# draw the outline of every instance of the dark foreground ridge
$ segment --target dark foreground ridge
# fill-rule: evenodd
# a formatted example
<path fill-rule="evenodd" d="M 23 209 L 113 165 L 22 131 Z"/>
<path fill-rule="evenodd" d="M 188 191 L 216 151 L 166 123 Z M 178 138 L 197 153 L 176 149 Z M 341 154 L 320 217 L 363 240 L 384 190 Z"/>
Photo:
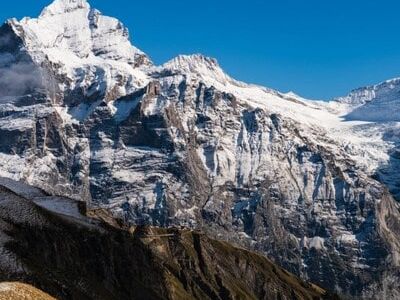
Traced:
<path fill-rule="evenodd" d="M 202 233 L 183 229 L 161 229 L 153 227 L 118 228 L 118 223 L 109 223 L 105 212 L 100 211 L 90 212 L 91 217 L 79 216 L 74 209 L 78 210 L 79 206 L 75 201 L 47 196 L 40 191 L 20 184 L 8 181 L 0 186 L 0 281 L 18 281 L 31 284 L 59 299 L 254 299 L 334 299 L 318 286 L 303 281 L 279 267 L 263 256 L 209 238 Z M 46 198 L 57 204 L 46 208 Z"/>

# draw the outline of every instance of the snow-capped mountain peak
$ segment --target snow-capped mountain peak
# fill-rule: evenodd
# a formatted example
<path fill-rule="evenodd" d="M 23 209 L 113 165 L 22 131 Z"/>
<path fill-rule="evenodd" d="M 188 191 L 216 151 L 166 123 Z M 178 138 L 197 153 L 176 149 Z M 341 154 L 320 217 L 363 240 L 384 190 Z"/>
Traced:
<path fill-rule="evenodd" d="M 347 96 L 343 97 L 337 98 L 337 101 L 344 103 L 355 105 L 355 106 L 364 104 L 373 100 L 379 97 L 383 97 L 398 92 L 400 89 L 400 78 L 392 78 L 394 79 L 387 80 L 378 84 L 368 86 L 355 89 L 348 94 Z M 399 97 L 399 95 L 396 96 Z"/>
<path fill-rule="evenodd" d="M 214 81 L 223 84 L 237 82 L 226 74 L 220 66 L 218 62 L 215 58 L 208 57 L 201 54 L 194 54 L 192 55 L 180 55 L 172 59 L 155 70 L 160 71 L 167 71 L 171 72 L 175 74 L 190 74 L 201 78 L 208 82 L 212 82 Z"/>
<path fill-rule="evenodd" d="M 163 65 L 164 68 L 168 68 L 182 72 L 188 71 L 190 72 L 201 71 L 212 71 L 219 70 L 220 67 L 216 59 L 205 56 L 201 54 L 195 54 L 191 55 L 180 55 L 174 58 Z"/>
<path fill-rule="evenodd" d="M 389 121 L 400 121 L 400 78 L 394 78 L 378 84 L 356 89 L 352 91 L 348 96 L 336 99 L 339 103 L 343 103 L 349 105 L 350 109 L 347 119 L 352 120 L 356 120 L 376 122 Z"/>
<path fill-rule="evenodd" d="M 88 11 L 90 7 L 89 3 L 85 0 L 55 0 L 55 1 L 44 9 L 41 14 L 40 17 L 45 17 L 51 15 L 63 14 L 74 10 L 81 9 Z"/>
<path fill-rule="evenodd" d="M 45 76 L 65 78 L 57 84 L 55 90 L 62 93 L 67 90 L 73 89 L 86 96 L 94 95 L 101 96 L 110 101 L 133 92 L 136 88 L 145 86 L 148 81 L 146 73 L 142 70 L 152 64 L 149 58 L 141 51 L 131 44 L 127 28 L 117 19 L 103 15 L 97 10 L 91 8 L 86 0 L 56 0 L 44 9 L 39 18 L 25 18 L 20 21 L 13 19 L 9 20 L 4 26 L 8 26 L 11 30 L 7 34 L 22 42 L 23 47 L 15 48 L 15 51 L 23 51 L 32 63 L 31 69 L 41 69 L 45 66 L 53 65 L 47 70 L 43 70 Z M 18 53 L 7 53 L 8 56 L 18 57 Z M 20 64 L 16 60 L 15 64 Z"/>
<path fill-rule="evenodd" d="M 92 9 L 86 0 L 56 0 L 44 9 L 39 18 L 35 19 L 26 18 L 20 21 L 13 20 L 12 23 L 17 27 L 24 32 L 23 37 L 30 50 L 39 50 L 48 49 L 45 54 L 51 58 L 56 59 L 57 54 L 64 56 L 64 62 L 67 55 L 66 51 L 71 52 L 80 58 L 86 58 L 91 56 L 125 62 L 133 64 L 135 56 L 144 54 L 130 43 L 128 31 L 119 20 L 102 15 L 99 11 Z"/>

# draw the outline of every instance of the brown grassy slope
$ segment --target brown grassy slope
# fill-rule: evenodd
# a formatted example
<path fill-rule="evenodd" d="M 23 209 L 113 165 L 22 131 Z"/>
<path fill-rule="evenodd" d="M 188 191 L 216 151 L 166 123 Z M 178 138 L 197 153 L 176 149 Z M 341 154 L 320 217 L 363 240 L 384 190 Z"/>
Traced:
<path fill-rule="evenodd" d="M 54 300 L 56 299 L 30 285 L 25 284 L 16 282 L 4 282 L 0 284 L 0 300 Z"/>

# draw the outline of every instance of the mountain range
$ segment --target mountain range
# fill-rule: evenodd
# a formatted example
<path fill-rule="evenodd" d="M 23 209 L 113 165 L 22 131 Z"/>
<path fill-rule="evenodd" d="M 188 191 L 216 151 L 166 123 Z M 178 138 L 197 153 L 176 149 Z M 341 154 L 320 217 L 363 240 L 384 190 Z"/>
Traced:
<path fill-rule="evenodd" d="M 56 197 L 66 197 L 84 202 L 88 212 L 104 211 L 120 223 L 128 226 L 152 226 L 159 228 L 185 228 L 202 231 L 213 238 L 264 254 L 294 274 L 344 296 L 372 299 L 395 299 L 399 297 L 400 267 L 400 176 L 398 170 L 400 159 L 400 79 L 394 79 L 372 86 L 354 90 L 346 96 L 329 101 L 308 100 L 296 95 L 238 81 L 226 74 L 215 59 L 199 55 L 181 55 L 159 66 L 153 64 L 150 57 L 131 44 L 128 31 L 119 20 L 102 15 L 84 0 L 55 0 L 36 18 L 10 19 L 0 29 L 0 176 L 30 185 Z M 57 203 L 46 204 L 58 208 Z"/>

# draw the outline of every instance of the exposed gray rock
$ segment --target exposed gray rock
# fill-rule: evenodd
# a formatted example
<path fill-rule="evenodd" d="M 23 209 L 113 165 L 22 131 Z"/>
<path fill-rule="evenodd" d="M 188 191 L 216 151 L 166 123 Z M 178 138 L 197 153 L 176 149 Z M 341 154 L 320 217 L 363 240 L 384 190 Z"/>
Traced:
<path fill-rule="evenodd" d="M 297 97 L 235 81 L 224 73 L 215 60 L 198 55 L 179 57 L 160 67 L 153 67 L 145 55 L 135 48 L 128 48 L 130 53 L 143 54 L 143 60 L 130 60 L 113 47 L 102 50 L 105 46 L 98 35 L 86 37 L 86 31 L 93 33 L 94 12 L 85 6 L 90 17 L 75 10 L 64 12 L 79 18 L 83 33 L 79 34 L 75 27 L 67 29 L 73 33 L 73 43 L 44 47 L 47 42 L 37 35 L 33 41 L 31 23 L 11 21 L 0 29 L 12 38 L 13 43 L 0 44 L 0 55 L 16 55 L 14 51 L 23 51 L 42 74 L 45 85 L 27 94 L 7 98 L 0 107 L 0 164 L 2 176 L 23 180 L 52 194 L 85 199 L 91 208 L 105 208 L 127 223 L 166 226 L 178 225 L 199 228 L 217 237 L 267 254 L 284 267 L 329 289 L 336 289 L 345 294 L 359 295 L 370 290 L 388 276 L 398 276 L 400 242 L 399 207 L 386 187 L 364 166 L 377 163 L 356 144 L 359 132 L 353 133 L 355 141 L 346 144 L 319 122 L 335 120 L 339 129 L 349 125 L 340 123 L 340 118 L 331 112 L 330 104 L 307 102 Z M 112 41 L 126 40 L 126 32 L 118 28 L 110 32 Z M 50 55 L 55 52 L 62 53 L 78 62 L 62 61 Z M 46 13 L 39 22 L 59 21 L 55 15 Z M 362 162 L 355 158 L 366 157 Z"/>

